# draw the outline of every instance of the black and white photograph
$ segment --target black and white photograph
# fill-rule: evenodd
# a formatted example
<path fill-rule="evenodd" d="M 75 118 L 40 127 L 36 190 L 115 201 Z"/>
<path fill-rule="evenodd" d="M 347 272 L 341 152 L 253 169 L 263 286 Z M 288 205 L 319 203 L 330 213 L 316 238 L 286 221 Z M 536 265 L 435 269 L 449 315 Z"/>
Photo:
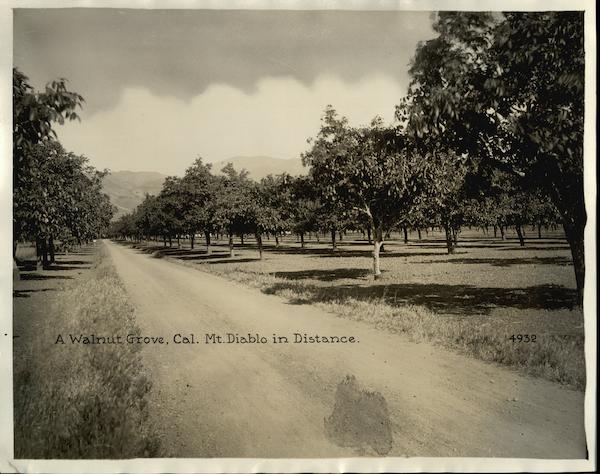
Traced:
<path fill-rule="evenodd" d="M 345 5 L 313 2 L 278 2 L 217 4 L 208 2 L 152 2 L 150 7 L 70 2 L 64 7 L 13 3 L 1 13 L 12 30 L 3 87 L 8 103 L 0 121 L 4 138 L 2 176 L 6 303 L 0 346 L 8 396 L 0 399 L 11 445 L 2 450 L 3 472 L 337 472 L 461 471 L 473 460 L 484 459 L 483 471 L 596 469 L 595 102 L 595 6 L 589 2 L 544 9 L 543 3 L 525 2 L 519 11 L 488 3 L 470 10 L 448 2 L 426 9 L 386 1 Z M 296 459 L 297 471 L 273 463 Z"/>

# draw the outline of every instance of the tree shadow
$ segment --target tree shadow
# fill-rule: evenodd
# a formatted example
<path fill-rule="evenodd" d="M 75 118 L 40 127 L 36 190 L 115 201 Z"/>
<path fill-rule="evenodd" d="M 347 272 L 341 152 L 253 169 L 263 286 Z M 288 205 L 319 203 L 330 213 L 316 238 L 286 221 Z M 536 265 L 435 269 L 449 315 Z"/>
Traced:
<path fill-rule="evenodd" d="M 137 244 L 129 245 L 140 253 L 152 254 L 154 258 L 162 258 L 166 256 L 184 260 L 201 260 L 217 258 L 229 258 L 228 244 L 212 244 L 213 252 L 207 254 L 206 250 L 174 249 L 167 248 L 160 246 L 145 246 Z M 296 255 L 316 256 L 324 258 L 351 257 L 359 257 L 372 258 L 372 249 L 367 249 L 362 250 L 354 249 L 347 249 L 339 248 L 335 250 L 328 248 L 300 247 L 284 245 L 277 247 L 273 245 L 265 245 L 263 248 L 265 254 Z M 383 250 L 380 254 L 380 258 L 405 257 L 427 257 L 440 256 L 445 254 L 445 252 L 421 252 L 393 251 L 394 250 Z M 254 243 L 245 243 L 243 246 L 239 245 L 235 245 L 235 251 L 256 251 L 258 254 L 258 246 Z"/>
<path fill-rule="evenodd" d="M 126 242 L 117 242 L 122 245 L 130 248 L 142 253 L 147 253 L 149 254 L 163 250 L 165 248 L 161 246 L 149 246 L 137 244 L 134 244 Z"/>
<path fill-rule="evenodd" d="M 302 255 L 317 256 L 321 258 L 354 257 L 359 257 L 372 258 L 372 249 L 365 249 L 363 250 L 338 248 L 335 251 L 330 248 L 289 247 L 279 246 L 281 247 L 268 248 L 264 250 L 267 253 L 293 255 Z M 387 250 L 380 252 L 380 258 L 405 257 L 410 257 L 437 256 L 444 254 L 441 252 L 412 252 L 389 250 L 389 246 Z"/>
<path fill-rule="evenodd" d="M 557 257 L 543 257 L 521 258 L 462 258 L 424 261 L 423 264 L 436 264 L 440 263 L 463 264 L 486 264 L 501 267 L 506 267 L 514 265 L 547 265 L 568 266 L 573 264 L 570 258 L 555 256 Z"/>
<path fill-rule="evenodd" d="M 154 248 L 151 252 L 158 252 L 166 256 L 173 256 L 175 257 L 185 255 L 199 255 L 206 254 L 206 250 L 201 250 L 193 249 L 195 250 L 187 249 L 172 249 L 168 248 L 164 248 L 158 249 Z"/>
<path fill-rule="evenodd" d="M 488 249 L 514 245 L 519 246 L 518 238 L 514 240 L 510 239 L 501 240 L 499 237 L 497 239 L 491 238 L 481 238 L 467 239 L 458 237 L 457 247 Z M 424 238 L 420 240 L 416 239 L 411 239 L 407 244 L 401 243 L 401 245 L 406 245 L 424 248 L 446 248 L 447 244 L 445 239 L 426 239 Z"/>
<path fill-rule="evenodd" d="M 499 244 L 501 243 L 493 244 L 494 243 L 486 244 L 471 244 L 465 243 L 459 240 L 459 241 L 455 248 L 460 249 L 460 248 L 467 249 L 492 249 L 494 250 L 503 249 L 507 246 L 505 243 Z M 415 242 L 410 242 L 408 245 L 419 248 L 426 249 L 434 249 L 447 250 L 447 246 L 446 242 L 436 244 L 432 243 L 423 244 Z"/>
<path fill-rule="evenodd" d="M 90 261 L 78 260 L 60 260 L 59 263 L 59 265 L 85 265 L 90 264 Z"/>
<path fill-rule="evenodd" d="M 46 267 L 43 269 L 46 270 L 54 271 L 61 270 L 68 270 L 87 269 L 91 268 L 90 261 L 76 260 L 57 260 L 57 262 Z M 37 260 L 23 260 L 21 261 L 17 261 L 17 265 L 20 271 L 37 271 Z"/>
<path fill-rule="evenodd" d="M 29 298 L 31 293 L 41 292 L 54 291 L 56 290 L 52 288 L 40 288 L 40 289 L 18 290 L 13 290 L 13 297 L 20 298 Z"/>
<path fill-rule="evenodd" d="M 179 260 L 189 261 L 190 260 L 201 260 L 222 259 L 229 258 L 229 253 L 213 253 L 209 254 L 193 255 L 188 256 L 186 255 L 175 257 Z"/>
<path fill-rule="evenodd" d="M 312 279 L 329 282 L 341 279 L 356 279 L 363 278 L 371 274 L 372 270 L 367 269 L 345 268 L 337 268 L 339 269 L 321 270 L 289 271 L 275 272 L 269 273 L 273 276 L 290 280 Z"/>
<path fill-rule="evenodd" d="M 37 270 L 37 261 L 35 260 L 17 260 L 16 263 L 20 271 L 33 271 Z"/>
<path fill-rule="evenodd" d="M 63 265 L 62 262 L 61 263 L 50 266 L 46 268 L 45 269 L 45 270 L 52 271 L 59 271 L 74 270 L 78 270 L 89 269 L 92 267 L 89 265 L 74 266 L 70 265 Z"/>
<path fill-rule="evenodd" d="M 528 245 L 526 239 L 525 246 L 521 247 L 521 246 L 512 247 L 508 248 L 504 248 L 498 249 L 504 251 L 525 251 L 535 250 L 558 251 L 562 251 L 569 250 L 568 243 L 563 246 L 532 246 Z"/>
<path fill-rule="evenodd" d="M 224 258 L 220 260 L 212 261 L 207 261 L 203 262 L 203 264 L 214 265 L 218 264 L 237 263 L 254 262 L 262 260 L 258 257 L 254 258 L 249 258 L 251 257 L 243 258 L 237 258 L 233 257 L 235 258 Z"/>
<path fill-rule="evenodd" d="M 74 278 L 70 276 L 58 275 L 44 275 L 36 273 L 23 273 L 19 276 L 21 280 L 32 281 L 37 281 L 53 279 L 61 279 L 65 280 Z"/>
<path fill-rule="evenodd" d="M 290 300 L 291 304 L 310 304 L 327 302 L 355 300 L 363 301 L 382 300 L 388 304 L 397 307 L 409 305 L 422 306 L 438 313 L 460 315 L 489 314 L 492 309 L 499 307 L 512 307 L 520 309 L 573 309 L 577 299 L 575 290 L 556 285 L 541 285 L 523 288 L 493 288 L 464 285 L 425 284 L 410 283 L 406 284 L 397 284 L 364 286 L 359 284 L 351 285 L 326 286 L 308 285 L 302 287 L 305 296 Z M 297 289 L 297 285 L 291 281 L 277 283 L 262 290 L 268 294 L 276 294 L 283 290 Z"/>

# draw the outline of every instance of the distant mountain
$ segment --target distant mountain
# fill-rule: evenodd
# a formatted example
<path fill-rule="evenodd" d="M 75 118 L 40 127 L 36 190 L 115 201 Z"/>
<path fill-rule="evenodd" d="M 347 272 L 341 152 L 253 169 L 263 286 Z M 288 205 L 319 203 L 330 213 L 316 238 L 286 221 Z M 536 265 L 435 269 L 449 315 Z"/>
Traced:
<path fill-rule="evenodd" d="M 155 195 L 159 193 L 166 175 L 156 172 L 120 171 L 115 171 L 105 177 L 103 181 L 104 192 L 110 197 L 112 204 L 116 206 L 118 210 L 115 217 L 119 217 L 132 211 L 136 206 L 142 202 L 146 193 Z M 300 159 L 280 159 L 264 156 L 257 156 L 245 157 L 239 156 L 212 164 L 212 172 L 219 175 L 221 170 L 228 163 L 232 163 L 236 170 L 246 169 L 249 173 L 250 178 L 257 181 L 270 174 L 276 175 L 284 172 L 293 175 L 306 175 L 309 171 L 303 167 Z"/>
<path fill-rule="evenodd" d="M 116 206 L 118 210 L 115 217 L 131 212 L 136 206 L 142 202 L 146 193 L 151 194 L 158 194 L 166 176 L 157 172 L 116 171 L 104 177 L 103 186 L 104 191 L 110 198 L 112 204 Z"/>
<path fill-rule="evenodd" d="M 264 156 L 239 156 L 217 162 L 212 164 L 212 169 L 215 174 L 220 173 L 220 170 L 228 163 L 232 163 L 236 170 L 246 169 L 249 173 L 249 177 L 257 181 L 270 174 L 276 175 L 284 172 L 294 176 L 299 175 L 304 175 L 308 174 L 308 168 L 304 168 L 300 158 L 292 159 L 280 159 Z"/>

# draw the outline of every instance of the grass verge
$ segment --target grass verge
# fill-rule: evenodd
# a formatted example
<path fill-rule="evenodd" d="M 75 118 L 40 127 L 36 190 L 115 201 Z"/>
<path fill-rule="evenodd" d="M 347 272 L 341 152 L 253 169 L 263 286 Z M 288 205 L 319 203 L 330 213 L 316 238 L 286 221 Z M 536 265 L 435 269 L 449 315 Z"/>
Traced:
<path fill-rule="evenodd" d="M 68 334 L 101 335 L 136 334 L 140 332 L 135 324 L 133 308 L 103 246 L 92 268 L 55 296 L 47 308 L 39 308 L 44 313 L 34 338 L 24 346 L 18 356 L 27 360 L 14 375 L 15 458 L 56 458 L 63 459 L 151 457 L 157 454 L 159 445 L 149 426 L 147 397 L 151 384 L 142 365 L 138 345 L 124 344 L 82 345 L 78 344 L 55 344 L 59 333 L 67 340 Z"/>
<path fill-rule="evenodd" d="M 385 331 L 406 335 L 415 342 L 426 341 L 484 360 L 515 368 L 525 373 L 554 381 L 578 390 L 585 389 L 584 334 L 561 335 L 539 332 L 535 343 L 515 343 L 508 338 L 511 328 L 487 315 L 462 317 L 439 314 L 422 306 L 398 304 L 392 301 L 394 296 L 374 297 L 368 300 L 354 298 L 346 292 L 341 293 L 330 287 L 313 285 L 308 282 L 277 277 L 267 273 L 247 271 L 240 267 L 220 268 L 205 264 L 192 264 L 180 262 L 249 286 L 257 288 L 266 293 L 278 295 L 295 304 L 313 304 L 327 311 L 348 319 L 362 321 Z M 567 319 L 577 317 L 573 311 L 566 311 L 561 317 Z M 548 312 L 547 318 L 557 318 L 557 314 Z"/>

